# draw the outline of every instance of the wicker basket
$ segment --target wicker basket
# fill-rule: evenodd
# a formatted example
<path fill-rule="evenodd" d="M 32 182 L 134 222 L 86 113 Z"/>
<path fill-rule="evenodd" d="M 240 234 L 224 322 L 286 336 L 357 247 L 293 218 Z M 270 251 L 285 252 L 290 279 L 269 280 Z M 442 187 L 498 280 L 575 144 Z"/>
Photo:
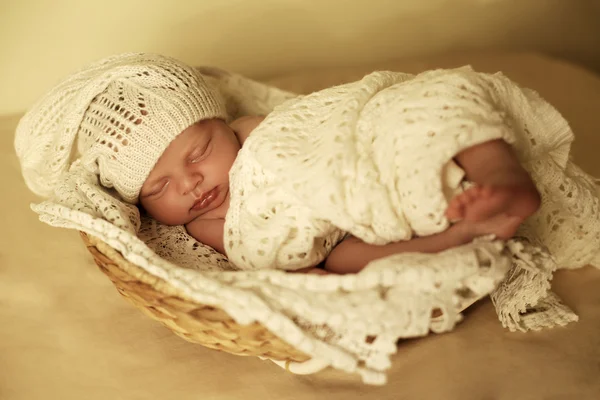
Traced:
<path fill-rule="evenodd" d="M 82 232 L 81 236 L 99 268 L 109 277 L 121 295 L 143 311 L 147 315 L 161 323 L 178 335 L 191 342 L 201 344 L 207 347 L 237 355 L 262 357 L 285 362 L 304 362 L 310 358 L 276 336 L 258 323 L 247 325 L 240 325 L 221 309 L 198 303 L 187 297 L 167 282 L 148 273 L 139 267 L 127 261 L 120 253 L 101 241 Z"/>

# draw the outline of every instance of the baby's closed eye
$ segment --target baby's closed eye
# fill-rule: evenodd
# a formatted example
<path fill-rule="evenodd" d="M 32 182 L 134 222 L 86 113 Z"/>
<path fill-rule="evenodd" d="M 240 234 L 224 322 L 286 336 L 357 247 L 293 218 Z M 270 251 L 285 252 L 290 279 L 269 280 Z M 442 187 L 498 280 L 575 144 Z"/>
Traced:
<path fill-rule="evenodd" d="M 154 196 L 160 194 L 167 186 L 169 182 L 168 179 L 162 179 L 154 184 L 149 191 L 145 196 L 146 197 Z"/>
<path fill-rule="evenodd" d="M 206 143 L 208 144 L 201 146 L 197 147 L 190 155 L 189 158 L 189 162 L 192 163 L 196 163 L 202 160 L 208 155 L 209 151 L 209 142 Z"/>

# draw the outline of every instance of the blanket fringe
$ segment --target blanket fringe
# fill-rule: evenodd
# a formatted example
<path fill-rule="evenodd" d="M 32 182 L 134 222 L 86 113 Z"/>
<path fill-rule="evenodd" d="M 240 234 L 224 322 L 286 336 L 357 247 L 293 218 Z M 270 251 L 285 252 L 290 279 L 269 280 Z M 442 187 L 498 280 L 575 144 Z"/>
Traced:
<path fill-rule="evenodd" d="M 499 287 L 492 293 L 491 297 L 502 325 L 512 331 L 519 331 L 524 332 L 565 325 L 578 320 L 578 316 L 566 306 L 561 301 L 550 289 L 550 282 L 557 266 L 552 257 L 540 248 L 531 244 L 523 238 L 511 240 L 507 243 L 513 254 L 513 267 Z"/>

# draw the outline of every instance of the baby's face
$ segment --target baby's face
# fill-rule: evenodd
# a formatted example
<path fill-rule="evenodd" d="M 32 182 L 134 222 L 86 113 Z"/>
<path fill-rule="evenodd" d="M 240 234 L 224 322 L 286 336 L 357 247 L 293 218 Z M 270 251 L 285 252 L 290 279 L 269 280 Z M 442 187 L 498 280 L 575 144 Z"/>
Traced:
<path fill-rule="evenodd" d="M 198 122 L 185 130 L 172 141 L 160 158 L 142 187 L 140 197 L 141 204 L 151 216 L 160 222 L 170 225 L 184 225 L 199 217 L 210 218 L 224 218 L 229 204 L 229 172 L 241 147 L 235 133 L 220 119 L 211 119 Z"/>

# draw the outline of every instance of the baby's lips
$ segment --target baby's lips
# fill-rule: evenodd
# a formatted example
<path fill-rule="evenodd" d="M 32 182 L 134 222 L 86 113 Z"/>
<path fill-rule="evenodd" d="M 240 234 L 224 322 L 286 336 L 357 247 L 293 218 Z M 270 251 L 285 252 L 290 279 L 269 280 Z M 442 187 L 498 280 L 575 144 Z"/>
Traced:
<path fill-rule="evenodd" d="M 209 206 L 216 198 L 218 194 L 218 191 L 216 187 L 215 187 L 198 198 L 194 203 L 191 209 L 194 210 L 201 210 Z"/>

